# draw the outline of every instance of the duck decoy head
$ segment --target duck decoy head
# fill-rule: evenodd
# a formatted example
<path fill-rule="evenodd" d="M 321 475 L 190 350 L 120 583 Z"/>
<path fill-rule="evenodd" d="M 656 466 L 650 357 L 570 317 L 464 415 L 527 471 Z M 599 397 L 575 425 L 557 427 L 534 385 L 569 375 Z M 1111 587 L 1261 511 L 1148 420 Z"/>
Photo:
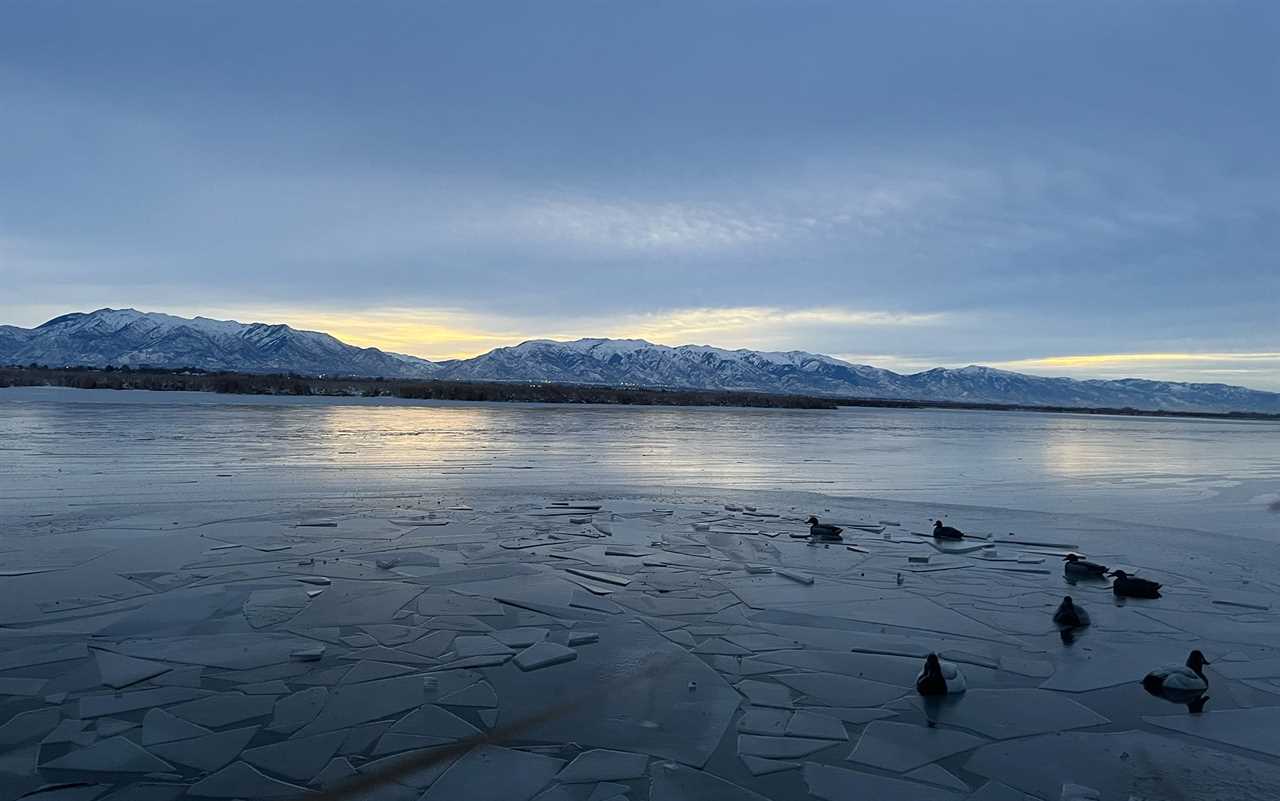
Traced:
<path fill-rule="evenodd" d="M 1204 656 L 1202 652 L 1198 649 L 1190 652 L 1185 665 L 1203 677 L 1203 666 L 1211 664 Z"/>
<path fill-rule="evenodd" d="M 942 526 L 943 525 L 942 521 L 938 520 L 935 520 L 934 527 L 934 528 L 938 528 Z"/>
<path fill-rule="evenodd" d="M 926 675 L 937 675 L 941 674 L 941 670 L 940 659 L 936 653 L 930 653 L 926 658 L 924 671 Z"/>
<path fill-rule="evenodd" d="M 1072 597 L 1068 595 L 1069 596 L 1064 596 L 1061 606 L 1065 608 L 1072 608 L 1074 604 Z"/>
<path fill-rule="evenodd" d="M 820 523 L 817 517 L 811 515 L 805 522 L 812 525 Z"/>
<path fill-rule="evenodd" d="M 1128 575 L 1125 571 L 1116 569 L 1107 574 L 1115 578 L 1122 579 L 1128 578 Z"/>
<path fill-rule="evenodd" d="M 1077 554 L 1073 553 L 1069 553 L 1064 556 L 1064 560 L 1068 562 L 1075 562 L 1080 561 L 1081 557 Z"/>

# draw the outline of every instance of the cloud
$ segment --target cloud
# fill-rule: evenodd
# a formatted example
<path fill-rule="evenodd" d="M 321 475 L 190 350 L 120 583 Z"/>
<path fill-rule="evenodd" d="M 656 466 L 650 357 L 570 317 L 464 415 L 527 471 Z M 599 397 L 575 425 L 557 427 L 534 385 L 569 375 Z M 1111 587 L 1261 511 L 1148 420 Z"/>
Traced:
<path fill-rule="evenodd" d="M 1264 351 L 1260 352 L 1169 352 L 1072 355 L 1019 359 L 993 362 L 988 365 L 1004 369 L 1041 374 L 1107 378 L 1130 377 L 1216 383 L 1231 383 L 1275 391 L 1280 390 L 1280 352 Z"/>
<path fill-rule="evenodd" d="M 1004 364 L 1028 367 L 1097 367 L 1130 364 L 1147 364 L 1161 362 L 1188 363 L 1203 362 L 1280 362 L 1280 352 L 1264 352 L 1260 353 L 1134 353 L 1057 356 L 1011 361 Z"/>
<path fill-rule="evenodd" d="M 166 309 L 171 312 L 252 321 L 283 322 L 300 329 L 325 331 L 351 344 L 410 354 L 435 360 L 467 357 L 531 339 L 638 338 L 665 345 L 710 344 L 728 348 L 797 349 L 816 330 L 887 329 L 944 325 L 946 315 L 827 308 L 798 310 L 761 307 L 678 309 L 629 315 L 584 316 L 568 321 L 546 316 L 510 316 L 455 309 L 374 308 L 355 310 L 315 309 L 261 306 L 236 307 Z"/>
<path fill-rule="evenodd" d="M 1273 145 L 1280 107 L 1255 102 L 1273 88 L 1267 47 L 1275 16 L 1263 3 L 1229 14 L 1187 3 L 1158 16 L 1116 3 L 1044 4 L 1022 14 L 938 4 L 927 20 L 889 4 L 642 5 L 620 12 L 587 4 L 493 16 L 460 4 L 411 4 L 370 11 L 353 38 L 346 8 L 318 0 L 304 14 L 266 8 L 246 27 L 214 8 L 80 8 L 74 25 L 61 4 L 21 4 L 0 27 L 0 103 L 15 122 L 0 131 L 0 322 L 32 324 L 65 311 L 111 305 L 300 322 L 357 341 L 430 356 L 471 354 L 528 337 L 600 335 L 830 353 L 902 369 L 983 362 L 1056 374 L 1226 380 L 1276 387 L 1280 372 L 1269 360 L 1145 358 L 1151 354 L 1270 354 L 1280 348 L 1275 323 L 1280 285 L 1280 167 Z M 1043 354 L 1122 354 L 1109 358 L 1053 362 Z"/>

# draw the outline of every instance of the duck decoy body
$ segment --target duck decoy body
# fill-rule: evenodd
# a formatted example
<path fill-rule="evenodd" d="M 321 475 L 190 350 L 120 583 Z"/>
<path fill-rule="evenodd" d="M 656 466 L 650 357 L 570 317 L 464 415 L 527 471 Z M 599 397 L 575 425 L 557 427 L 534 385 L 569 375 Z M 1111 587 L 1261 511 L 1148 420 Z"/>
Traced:
<path fill-rule="evenodd" d="M 1064 572 L 1068 574 L 1080 576 L 1089 576 L 1102 577 L 1108 572 L 1108 568 L 1101 564 L 1085 560 L 1077 554 L 1072 553 L 1065 556 Z"/>
<path fill-rule="evenodd" d="M 1160 583 L 1146 579 L 1129 576 L 1124 570 L 1116 570 L 1109 573 L 1113 578 L 1113 591 L 1114 595 L 1139 598 L 1160 598 Z"/>
<path fill-rule="evenodd" d="M 1065 596 L 1053 617 L 1054 623 L 1060 626 L 1070 628 L 1077 628 L 1090 625 L 1091 620 L 1087 612 L 1081 607 L 1075 604 L 1071 596 Z"/>
<path fill-rule="evenodd" d="M 812 539 L 819 540 L 840 540 L 843 529 L 834 525 L 824 524 L 820 523 L 816 516 L 811 516 L 806 522 L 810 524 L 810 535 Z"/>
<path fill-rule="evenodd" d="M 936 653 L 931 653 L 926 659 L 924 667 L 916 678 L 916 689 L 920 695 L 932 696 L 963 693 L 968 688 L 964 677 L 955 664 L 941 661 Z"/>
<path fill-rule="evenodd" d="M 1152 671 L 1143 678 L 1142 685 L 1148 693 L 1172 702 L 1188 704 L 1192 712 L 1200 712 L 1207 701 L 1208 680 L 1204 674 L 1203 667 L 1209 663 L 1200 650 L 1192 650 L 1189 655 L 1185 665 L 1166 666 Z"/>
<path fill-rule="evenodd" d="M 963 532 L 953 527 L 945 525 L 939 520 L 934 522 L 933 536 L 938 539 L 959 540 L 964 538 Z"/>

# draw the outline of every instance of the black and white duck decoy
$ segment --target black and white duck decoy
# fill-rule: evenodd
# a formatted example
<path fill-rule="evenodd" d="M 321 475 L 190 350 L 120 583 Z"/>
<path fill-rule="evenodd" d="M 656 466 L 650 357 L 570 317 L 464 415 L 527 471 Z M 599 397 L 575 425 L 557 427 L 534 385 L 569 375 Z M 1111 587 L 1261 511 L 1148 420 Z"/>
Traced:
<path fill-rule="evenodd" d="M 1061 627 L 1068 628 L 1077 628 L 1089 626 L 1091 622 L 1089 615 L 1085 610 L 1074 602 L 1071 596 L 1065 596 L 1053 616 L 1054 623 Z"/>
<path fill-rule="evenodd" d="M 1151 580 L 1130 576 L 1124 570 L 1114 570 L 1110 574 L 1113 578 L 1113 591 L 1115 595 L 1120 596 L 1139 598 L 1160 598 L 1161 584 Z"/>
<path fill-rule="evenodd" d="M 938 539 L 955 540 L 959 540 L 964 538 L 964 533 L 958 529 L 945 525 L 939 520 L 934 522 L 933 533 L 933 537 Z"/>
<path fill-rule="evenodd" d="M 1203 671 L 1204 666 L 1210 664 L 1200 650 L 1192 650 L 1184 665 L 1166 666 L 1149 672 L 1142 680 L 1143 687 L 1150 694 L 1175 703 L 1186 704 L 1193 713 L 1200 713 L 1209 698 L 1206 694 L 1208 687 L 1208 680 Z"/>
<path fill-rule="evenodd" d="M 1107 567 L 1101 564 L 1085 560 L 1077 554 L 1071 552 L 1065 556 L 1064 573 L 1079 577 L 1104 577 L 1108 571 Z"/>
<path fill-rule="evenodd" d="M 806 522 L 810 524 L 810 537 L 814 540 L 842 540 L 842 528 L 832 525 L 820 523 L 816 516 L 811 516 Z"/>
<path fill-rule="evenodd" d="M 925 696 L 932 696 L 962 693 L 966 691 L 967 685 L 964 677 L 955 664 L 940 660 L 936 653 L 930 653 L 926 659 L 924 667 L 918 675 L 916 681 L 916 689 L 919 694 Z"/>

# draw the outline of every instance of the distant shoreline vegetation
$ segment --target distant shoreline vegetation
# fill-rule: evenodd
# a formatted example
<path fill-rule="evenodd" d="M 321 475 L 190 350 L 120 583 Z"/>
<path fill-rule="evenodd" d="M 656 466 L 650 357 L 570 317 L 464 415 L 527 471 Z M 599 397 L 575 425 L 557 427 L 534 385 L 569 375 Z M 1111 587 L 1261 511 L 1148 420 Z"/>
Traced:
<path fill-rule="evenodd" d="M 189 391 L 247 395 L 390 398 L 429 400 L 664 406 L 706 406 L 832 410 L 842 407 L 976 410 L 1280 421 L 1280 414 L 1245 412 L 1202 412 L 958 402 L 826 397 L 725 390 L 626 387 L 534 382 L 499 382 L 265 374 L 176 369 L 118 367 L 53 367 L 30 365 L 0 367 L 0 387 L 47 386 L 71 388 L 164 391 Z"/>

